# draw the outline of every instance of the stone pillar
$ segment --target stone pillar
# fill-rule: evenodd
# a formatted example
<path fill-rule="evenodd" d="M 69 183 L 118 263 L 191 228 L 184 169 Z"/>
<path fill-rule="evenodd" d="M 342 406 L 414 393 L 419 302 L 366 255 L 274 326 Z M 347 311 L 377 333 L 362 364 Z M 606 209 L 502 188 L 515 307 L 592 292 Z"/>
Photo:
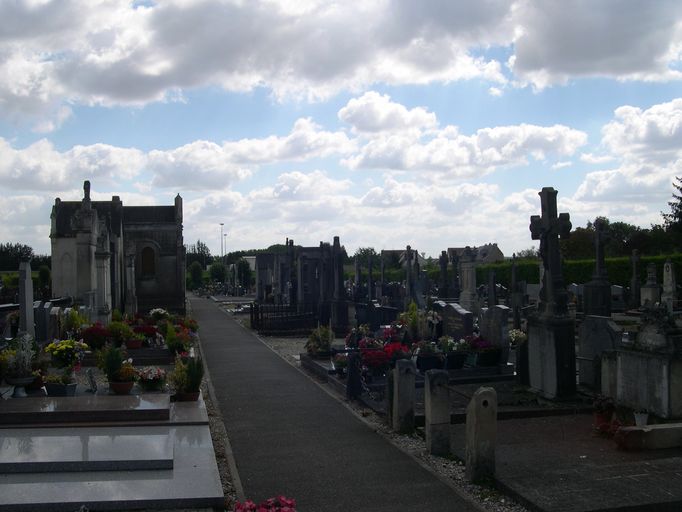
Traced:
<path fill-rule="evenodd" d="M 654 307 L 655 304 L 660 302 L 661 298 L 661 288 L 657 281 L 656 268 L 655 263 L 651 262 L 647 267 L 647 281 L 641 288 L 641 305 L 644 306 Z"/>
<path fill-rule="evenodd" d="M 126 255 L 126 262 L 125 281 L 126 285 L 125 302 L 125 313 L 129 315 L 134 315 L 137 311 L 137 302 L 135 282 L 135 260 L 134 247 L 131 247 Z"/>
<path fill-rule="evenodd" d="M 631 258 L 632 268 L 632 275 L 630 283 L 630 307 L 635 308 L 639 308 L 641 304 L 641 286 L 638 268 L 637 268 L 640 258 L 637 249 L 633 249 Z"/>
<path fill-rule="evenodd" d="M 105 325 L 111 321 L 112 303 L 111 277 L 110 260 L 111 253 L 102 246 L 96 253 L 97 283 L 94 306 L 91 310 L 91 317 Z"/>
<path fill-rule="evenodd" d="M 439 258 L 440 272 L 439 288 L 438 293 L 439 298 L 448 298 L 448 277 L 447 272 L 448 260 L 447 251 L 442 250 Z"/>
<path fill-rule="evenodd" d="M 672 312 L 674 303 L 676 300 L 676 282 L 674 265 L 668 258 L 664 264 L 663 279 L 663 288 L 661 298 L 661 302 L 665 304 L 670 312 Z"/>
<path fill-rule="evenodd" d="M 449 294 L 453 300 L 458 301 L 460 296 L 460 289 L 459 266 L 459 258 L 457 254 L 453 251 L 451 258 L 452 272 L 452 283 L 450 291 L 449 289 Z"/>
<path fill-rule="evenodd" d="M 415 385 L 416 367 L 414 362 L 410 360 L 398 360 L 393 375 L 394 380 L 393 409 L 393 422 L 392 429 L 399 433 L 408 434 L 414 432 L 415 390 Z"/>
<path fill-rule="evenodd" d="M 446 456 L 450 454 L 450 402 L 448 382 L 449 373 L 444 370 L 427 370 L 424 389 L 425 419 L 425 435 L 427 451 L 433 455 Z"/>
<path fill-rule="evenodd" d="M 371 252 L 368 256 L 368 262 L 367 260 L 368 269 L 368 283 L 367 302 L 370 303 L 374 299 L 374 295 L 373 270 L 373 264 Z"/>
<path fill-rule="evenodd" d="M 33 291 L 33 285 L 31 273 L 30 261 L 21 261 L 19 269 L 19 292 L 20 314 L 19 333 L 27 333 L 35 338 L 34 312 Z"/>
<path fill-rule="evenodd" d="M 476 251 L 467 246 L 459 259 L 459 277 L 461 281 L 461 291 L 459 297 L 459 302 L 462 307 L 467 310 L 477 314 L 479 310 L 478 305 L 476 285 Z"/>
<path fill-rule="evenodd" d="M 471 482 L 479 482 L 493 479 L 495 472 L 495 455 L 497 432 L 497 398 L 495 388 L 481 387 L 474 394 L 467 408 L 466 425 L 466 447 L 465 476 Z"/>
<path fill-rule="evenodd" d="M 348 353 L 347 378 L 346 395 L 347 399 L 352 400 L 357 399 L 362 394 L 361 373 L 361 357 L 359 353 L 355 352 Z"/>
<path fill-rule="evenodd" d="M 497 304 L 496 276 L 494 270 L 490 270 L 488 274 L 488 309 L 496 305 Z"/>
<path fill-rule="evenodd" d="M 604 254 L 604 244 L 608 237 L 605 231 L 605 227 L 604 223 L 601 219 L 597 219 L 594 224 L 595 230 L 595 267 L 591 281 L 585 284 L 583 290 L 583 309 L 585 315 L 591 315 L 611 317 L 611 287 L 607 275 Z"/>

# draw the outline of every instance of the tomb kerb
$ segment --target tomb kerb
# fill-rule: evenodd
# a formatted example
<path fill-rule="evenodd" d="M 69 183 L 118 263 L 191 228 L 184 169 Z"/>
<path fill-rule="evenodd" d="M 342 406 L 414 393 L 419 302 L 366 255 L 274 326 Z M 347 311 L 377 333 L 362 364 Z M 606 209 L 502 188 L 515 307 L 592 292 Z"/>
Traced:
<path fill-rule="evenodd" d="M 604 255 L 604 244 L 608 237 L 605 224 L 603 220 L 599 218 L 594 221 L 595 237 L 595 266 L 592 280 L 584 285 L 583 292 L 583 306 L 585 315 L 591 315 L 611 317 L 611 287 L 607 276 L 607 272 Z"/>
<path fill-rule="evenodd" d="M 544 271 L 539 297 L 537 312 L 528 317 L 528 347 L 530 387 L 539 394 L 550 399 L 574 396 L 576 389 L 575 324 L 568 311 L 568 294 L 563 281 L 559 240 L 568 236 L 571 228 L 570 217 L 568 213 L 557 214 L 557 191 L 550 187 L 544 187 L 540 193 L 542 216 L 533 215 L 529 220 L 532 240 L 540 240 L 540 255 L 542 259 Z"/>

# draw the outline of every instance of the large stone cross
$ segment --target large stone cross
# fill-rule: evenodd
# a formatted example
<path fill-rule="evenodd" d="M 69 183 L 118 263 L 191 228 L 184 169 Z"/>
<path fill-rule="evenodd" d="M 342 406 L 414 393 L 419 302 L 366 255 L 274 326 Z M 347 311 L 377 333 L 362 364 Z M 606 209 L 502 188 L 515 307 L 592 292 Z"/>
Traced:
<path fill-rule="evenodd" d="M 595 244 L 596 258 L 594 278 L 596 279 L 601 278 L 606 276 L 606 271 L 604 249 L 604 244 L 610 238 L 604 220 L 600 218 L 597 218 L 594 223 L 595 235 Z"/>
<path fill-rule="evenodd" d="M 559 237 L 564 238 L 568 236 L 572 227 L 568 213 L 557 214 L 557 191 L 551 187 L 544 187 L 539 194 L 541 199 L 541 216 L 533 215 L 530 219 L 530 228 L 532 240 L 540 240 L 540 253 L 545 271 L 539 297 L 538 311 L 545 316 L 565 315 L 569 312 L 567 306 L 568 296 L 563 281 L 561 266 L 561 259 L 559 243 Z"/>

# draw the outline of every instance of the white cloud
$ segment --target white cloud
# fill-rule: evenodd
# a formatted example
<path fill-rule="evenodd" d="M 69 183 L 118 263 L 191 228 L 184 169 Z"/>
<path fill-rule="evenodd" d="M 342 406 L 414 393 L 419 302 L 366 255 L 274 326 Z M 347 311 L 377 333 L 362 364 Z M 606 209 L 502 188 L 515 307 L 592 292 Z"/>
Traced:
<path fill-rule="evenodd" d="M 569 161 L 561 161 L 554 163 L 551 167 L 552 169 L 557 170 L 573 166 L 573 162 Z"/>
<path fill-rule="evenodd" d="M 339 119 L 351 125 L 354 131 L 361 132 L 396 132 L 410 130 L 432 129 L 436 127 L 437 123 L 435 114 L 428 112 L 423 107 L 418 107 L 408 110 L 405 106 L 391 101 L 389 95 L 382 95 L 374 91 L 370 91 L 357 98 L 351 99 L 338 113 Z"/>
<path fill-rule="evenodd" d="M 589 164 L 600 164 L 612 162 L 616 158 L 611 155 L 597 155 L 593 153 L 582 153 L 580 156 L 580 161 Z"/>
<path fill-rule="evenodd" d="M 677 0 L 661 0 L 654 3 L 617 0 L 594 2 L 583 0 L 568 3 L 549 0 L 519 2 L 514 16 L 517 34 L 514 46 L 515 54 L 509 63 L 518 78 L 531 83 L 538 88 L 567 81 L 575 77 L 596 76 L 640 80 L 680 80 L 682 74 L 670 66 L 680 61 L 682 6 Z"/>

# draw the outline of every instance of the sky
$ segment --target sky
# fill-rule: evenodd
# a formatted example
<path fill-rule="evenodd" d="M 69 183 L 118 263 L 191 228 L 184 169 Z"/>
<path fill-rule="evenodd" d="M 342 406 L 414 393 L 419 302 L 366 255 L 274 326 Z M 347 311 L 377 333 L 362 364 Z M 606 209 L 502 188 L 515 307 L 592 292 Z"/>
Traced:
<path fill-rule="evenodd" d="M 674 176 L 682 176 L 682 3 L 678 0 L 516 0 L 365 0 L 360 2 L 309 0 L 171 0 L 155 1 L 65 0 L 0 1 L 0 242 L 30 244 L 38 254 L 50 254 L 50 213 L 55 200 L 81 200 L 84 180 L 90 180 L 94 201 L 120 196 L 125 205 L 171 205 L 177 193 L 183 198 L 185 243 L 205 242 L 212 253 L 261 248 L 290 239 L 306 247 L 338 237 L 351 256 L 359 246 L 394 250 L 409 245 L 433 257 L 448 247 L 497 243 L 505 255 L 537 245 L 530 237 L 529 216 L 540 213 L 540 188 L 557 188 L 559 212 L 568 212 L 575 228 L 600 215 L 644 227 L 660 223 L 672 196 Z"/>

